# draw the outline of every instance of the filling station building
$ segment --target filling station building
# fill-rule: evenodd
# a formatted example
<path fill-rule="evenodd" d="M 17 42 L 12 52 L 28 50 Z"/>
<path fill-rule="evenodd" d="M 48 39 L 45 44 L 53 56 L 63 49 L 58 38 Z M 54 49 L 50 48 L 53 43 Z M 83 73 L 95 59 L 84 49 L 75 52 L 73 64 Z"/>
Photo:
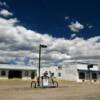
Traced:
<path fill-rule="evenodd" d="M 92 81 L 94 82 L 98 80 L 100 76 L 100 69 L 99 65 L 94 65 L 90 66 L 90 69 L 88 65 L 89 64 L 79 63 L 74 63 L 70 62 L 70 63 L 65 64 L 67 65 L 59 66 L 43 67 L 41 67 L 41 68 L 40 74 L 42 77 L 43 73 L 47 72 L 49 77 L 51 76 L 57 78 L 55 79 L 64 80 L 72 81 L 81 82 Z M 38 67 L 31 66 L 17 65 L 1 64 L 0 65 L 0 79 L 17 79 L 15 78 L 25 80 L 31 80 L 37 77 L 38 77 Z"/>

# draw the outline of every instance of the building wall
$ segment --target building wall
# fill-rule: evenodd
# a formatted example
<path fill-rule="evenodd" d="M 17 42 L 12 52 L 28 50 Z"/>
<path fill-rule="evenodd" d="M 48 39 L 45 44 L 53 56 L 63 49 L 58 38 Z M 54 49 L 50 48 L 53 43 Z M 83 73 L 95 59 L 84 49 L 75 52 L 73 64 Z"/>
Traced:
<path fill-rule="evenodd" d="M 33 71 L 24 71 L 26 70 L 22 71 L 22 79 L 25 80 L 31 80 L 32 79 L 31 76 Z M 34 70 L 35 74 L 37 74 L 37 70 Z M 34 76 L 35 79 L 36 76 L 38 75 Z"/>
<path fill-rule="evenodd" d="M 22 80 L 31 80 L 31 77 L 32 71 L 28 71 L 22 70 Z M 9 79 L 8 77 L 9 75 L 9 71 L 11 70 L 0 70 L 0 75 L 0 79 Z M 5 71 L 5 75 L 3 75 L 5 76 L 1 75 L 2 71 Z"/>
<path fill-rule="evenodd" d="M 25 80 L 31 80 L 31 72 L 33 71 L 22 71 L 22 79 Z"/>
<path fill-rule="evenodd" d="M 77 69 L 75 64 L 67 64 L 67 65 L 62 67 L 62 79 L 70 81 L 77 81 L 78 80 L 78 76 Z"/>
<path fill-rule="evenodd" d="M 56 66 L 52 67 L 54 66 L 47 68 L 43 67 L 45 68 L 41 68 L 41 77 L 46 70 L 48 73 L 50 72 L 54 73 L 54 77 L 60 80 L 64 80 L 73 81 L 77 81 L 78 80 L 78 76 L 77 67 L 75 64 L 69 64 L 68 66 L 68 64 L 65 66 L 64 66 L 56 67 L 58 66 L 54 67 Z"/>
<path fill-rule="evenodd" d="M 96 73 L 97 77 L 98 78 L 100 70 L 99 71 L 99 66 L 95 66 L 97 65 L 93 66 L 93 68 L 90 68 L 90 73 L 88 73 L 88 69 L 87 66 L 89 65 L 85 64 L 77 64 L 77 70 L 79 70 L 78 73 L 79 75 L 79 72 L 81 72 L 85 73 L 85 78 L 84 79 L 80 79 L 79 76 L 78 74 L 78 79 L 77 82 L 85 82 L 89 81 L 94 82 L 97 80 L 95 79 L 93 79 L 92 74 L 95 73 Z"/>

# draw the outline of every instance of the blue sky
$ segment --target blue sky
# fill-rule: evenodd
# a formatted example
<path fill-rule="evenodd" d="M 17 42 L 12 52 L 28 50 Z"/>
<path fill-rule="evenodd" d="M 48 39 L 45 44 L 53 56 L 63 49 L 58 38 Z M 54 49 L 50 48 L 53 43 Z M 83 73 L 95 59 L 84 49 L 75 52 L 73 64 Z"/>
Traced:
<path fill-rule="evenodd" d="M 38 61 L 39 55 L 38 53 L 40 44 L 44 44 L 47 45 L 47 49 L 42 49 L 42 66 L 55 66 L 55 65 L 59 66 L 66 65 L 67 62 L 74 61 L 84 62 L 95 63 L 99 63 L 100 57 L 100 24 L 99 26 L 100 18 L 100 12 L 99 14 L 100 5 L 99 7 L 100 2 L 89 0 L 83 0 L 85 1 L 79 0 L 27 0 L 0 0 L 0 62 L 3 63 L 23 64 L 30 65 L 38 66 Z"/>
<path fill-rule="evenodd" d="M 100 20 L 100 15 L 99 11 L 100 7 L 100 2 L 96 0 L 95 1 L 91 0 L 19 0 L 1 0 L 4 1 L 9 5 L 9 10 L 14 13 L 14 17 L 15 16 L 21 21 L 20 24 L 24 25 L 24 26 L 33 30 L 41 33 L 42 34 L 47 33 L 55 37 L 61 37 L 70 38 L 71 34 L 75 33 L 77 36 L 87 38 L 99 35 L 100 33 L 100 28 L 99 24 Z M 78 32 L 74 32 L 69 30 L 68 25 L 72 22 L 74 22 L 77 21 L 81 24 L 84 25 L 84 29 Z M 89 26 L 93 26 L 93 28 L 88 28 L 88 24 Z M 66 20 L 65 17 L 69 17 L 70 18 Z M 88 32 L 88 36 L 87 34 Z"/>

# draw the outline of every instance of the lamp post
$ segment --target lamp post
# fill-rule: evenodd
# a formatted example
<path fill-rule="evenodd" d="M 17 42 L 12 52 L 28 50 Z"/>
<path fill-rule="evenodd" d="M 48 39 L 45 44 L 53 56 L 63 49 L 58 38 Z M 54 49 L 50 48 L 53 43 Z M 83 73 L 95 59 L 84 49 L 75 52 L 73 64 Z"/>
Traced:
<path fill-rule="evenodd" d="M 39 63 L 38 74 L 39 74 L 38 79 L 38 86 L 40 86 L 40 74 L 41 62 L 41 48 L 47 48 L 47 46 L 45 45 L 41 45 L 40 43 L 39 48 Z"/>

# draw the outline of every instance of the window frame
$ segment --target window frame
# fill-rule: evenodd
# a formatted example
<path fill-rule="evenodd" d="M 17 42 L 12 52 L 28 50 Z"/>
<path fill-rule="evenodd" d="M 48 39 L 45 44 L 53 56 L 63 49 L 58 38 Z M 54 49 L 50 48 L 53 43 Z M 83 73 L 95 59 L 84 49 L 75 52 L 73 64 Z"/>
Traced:
<path fill-rule="evenodd" d="M 61 77 L 62 75 L 60 71 L 58 74 L 58 77 Z"/>
<path fill-rule="evenodd" d="M 79 72 L 79 79 L 85 79 L 85 72 Z M 82 75 L 83 73 L 83 77 Z"/>

